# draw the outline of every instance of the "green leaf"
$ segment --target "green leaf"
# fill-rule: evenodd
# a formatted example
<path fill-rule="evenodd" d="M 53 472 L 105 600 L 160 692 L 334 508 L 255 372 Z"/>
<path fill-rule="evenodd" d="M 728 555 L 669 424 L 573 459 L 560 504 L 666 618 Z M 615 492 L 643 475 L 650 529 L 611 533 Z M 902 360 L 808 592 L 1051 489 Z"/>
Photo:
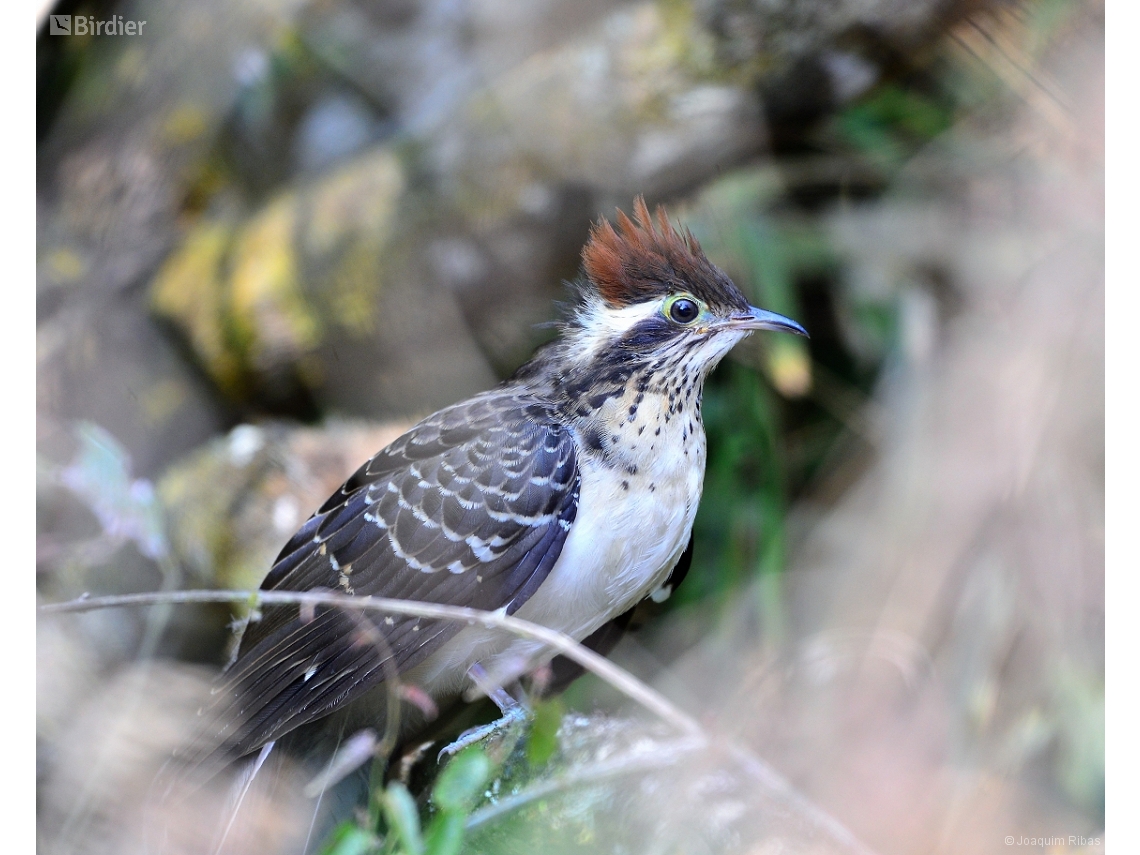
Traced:
<path fill-rule="evenodd" d="M 491 762 L 478 746 L 471 746 L 454 757 L 441 774 L 433 790 L 433 803 L 442 811 L 468 811 L 482 792 L 491 774 Z"/>
<path fill-rule="evenodd" d="M 560 700 L 554 699 L 539 703 L 536 707 L 526 747 L 527 762 L 534 767 L 544 765 L 553 755 L 558 746 L 557 734 L 562 722 L 564 707 Z"/>
<path fill-rule="evenodd" d="M 402 783 L 393 781 L 381 796 L 381 804 L 388 827 L 408 855 L 424 855 L 424 843 L 422 838 L 418 811 L 414 799 Z"/>
<path fill-rule="evenodd" d="M 433 819 L 428 828 L 426 845 L 426 855 L 457 855 L 463 842 L 466 818 L 466 812 L 451 810 L 439 814 Z"/>
<path fill-rule="evenodd" d="M 350 820 L 341 824 L 334 832 L 331 839 L 321 850 L 321 855 L 364 855 L 378 851 L 379 842 L 375 835 L 361 828 Z"/>

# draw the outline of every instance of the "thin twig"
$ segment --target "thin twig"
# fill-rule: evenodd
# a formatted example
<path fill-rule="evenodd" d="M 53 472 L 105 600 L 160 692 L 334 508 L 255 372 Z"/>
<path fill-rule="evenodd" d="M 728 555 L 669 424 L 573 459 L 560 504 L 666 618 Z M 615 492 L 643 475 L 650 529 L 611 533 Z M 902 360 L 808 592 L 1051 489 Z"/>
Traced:
<path fill-rule="evenodd" d="M 698 722 L 659 693 L 613 663 L 586 648 L 564 633 L 517 618 L 471 608 L 407 600 L 348 595 L 331 592 L 241 591 L 190 590 L 186 591 L 147 593 L 81 598 L 71 601 L 39 606 L 39 612 L 50 614 L 82 612 L 106 608 L 218 602 L 247 602 L 253 605 L 323 605 L 355 610 L 443 619 L 505 630 L 518 636 L 538 641 L 579 664 L 687 736 L 707 738 Z"/>
<path fill-rule="evenodd" d="M 859 855 L 870 855 L 870 851 L 839 822 L 804 797 L 770 767 L 742 747 L 712 740 L 699 723 L 642 681 L 562 633 L 524 620 L 471 608 L 405 600 L 353 596 L 331 592 L 237 591 L 192 590 L 78 598 L 68 602 L 40 605 L 39 612 L 46 614 L 76 613 L 106 608 L 218 602 L 265 604 L 328 605 L 351 609 L 457 621 L 501 629 L 540 642 L 573 660 L 683 733 L 683 739 L 663 745 L 663 751 L 655 756 L 614 758 L 534 786 L 473 814 L 467 826 L 473 828 L 545 795 L 581 784 L 617 776 L 662 768 L 701 748 L 719 748 L 767 788 L 789 799 L 798 811 L 843 848 Z"/>
<path fill-rule="evenodd" d="M 570 769 L 560 774 L 525 786 L 518 792 L 502 798 L 473 812 L 464 826 L 470 831 L 544 798 L 580 787 L 630 775 L 650 773 L 675 766 L 695 754 L 703 754 L 711 750 L 713 756 L 719 754 L 760 785 L 767 797 L 780 800 L 816 830 L 822 832 L 847 855 L 876 855 L 841 823 L 804 796 L 767 764 L 742 747 L 719 740 L 711 742 L 702 738 L 683 737 L 679 739 L 658 743 L 651 751 L 627 752 Z"/>
<path fill-rule="evenodd" d="M 464 827 L 469 831 L 544 797 L 582 785 L 622 776 L 659 770 L 674 765 L 687 756 L 706 749 L 708 745 L 704 739 L 684 738 L 677 741 L 657 745 L 651 753 L 623 754 L 593 762 L 589 765 L 573 769 L 565 773 L 527 786 L 517 793 L 501 798 L 493 804 L 483 807 L 471 814 Z"/>

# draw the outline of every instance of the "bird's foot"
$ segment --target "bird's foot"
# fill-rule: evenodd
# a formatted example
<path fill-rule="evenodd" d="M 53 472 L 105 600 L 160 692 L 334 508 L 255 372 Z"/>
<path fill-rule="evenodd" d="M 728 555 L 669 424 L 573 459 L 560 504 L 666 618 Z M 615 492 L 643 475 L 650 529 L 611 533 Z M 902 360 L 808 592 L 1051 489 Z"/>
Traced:
<path fill-rule="evenodd" d="M 490 740 L 497 740 L 510 735 L 511 730 L 521 723 L 530 719 L 531 714 L 530 710 L 520 704 L 516 703 L 513 707 L 505 710 L 501 718 L 487 724 L 466 730 L 454 741 L 442 749 L 439 754 L 437 760 L 442 761 L 445 756 L 449 757 L 470 746 Z"/>
<path fill-rule="evenodd" d="M 492 680 L 482 666 L 477 663 L 468 668 L 468 676 L 474 685 L 497 705 L 502 715 L 495 721 L 466 730 L 454 741 L 442 749 L 437 757 L 440 762 L 445 755 L 452 756 L 468 746 L 491 740 L 499 740 L 508 735 L 515 726 L 530 719 L 531 712 L 525 701 L 521 702 Z"/>

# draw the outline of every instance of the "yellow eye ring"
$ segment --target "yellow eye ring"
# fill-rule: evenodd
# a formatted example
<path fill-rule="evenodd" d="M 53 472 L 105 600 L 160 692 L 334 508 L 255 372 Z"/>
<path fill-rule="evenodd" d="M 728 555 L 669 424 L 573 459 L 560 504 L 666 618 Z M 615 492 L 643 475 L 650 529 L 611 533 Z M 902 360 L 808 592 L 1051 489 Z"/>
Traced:
<path fill-rule="evenodd" d="M 680 325 L 687 326 L 695 322 L 702 315 L 703 307 L 700 301 L 688 294 L 679 294 L 670 297 L 663 306 L 663 312 L 666 318 Z"/>

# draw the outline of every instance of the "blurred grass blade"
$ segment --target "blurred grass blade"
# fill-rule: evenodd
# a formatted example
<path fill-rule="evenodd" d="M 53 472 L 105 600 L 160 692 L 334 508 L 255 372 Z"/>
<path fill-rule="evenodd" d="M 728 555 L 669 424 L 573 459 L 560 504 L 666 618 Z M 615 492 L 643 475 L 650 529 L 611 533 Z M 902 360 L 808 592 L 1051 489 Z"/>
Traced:
<path fill-rule="evenodd" d="M 405 785 L 395 780 L 387 788 L 381 797 L 381 803 L 389 829 L 396 837 L 407 855 L 423 855 L 425 847 L 421 831 L 418 811 L 414 800 Z"/>
<path fill-rule="evenodd" d="M 86 502 L 108 535 L 132 540 L 144 555 L 155 560 L 165 558 L 169 552 L 161 510 L 151 482 L 145 479 L 132 480 L 130 476 L 130 456 L 123 447 L 108 431 L 91 422 L 79 422 L 77 432 L 80 448 L 73 463 L 60 473 L 61 482 Z"/>
<path fill-rule="evenodd" d="M 456 755 L 448 764 L 440 776 L 433 790 L 432 800 L 436 807 L 442 811 L 468 811 L 480 795 L 491 773 L 491 762 L 478 746 L 473 746 Z"/>

